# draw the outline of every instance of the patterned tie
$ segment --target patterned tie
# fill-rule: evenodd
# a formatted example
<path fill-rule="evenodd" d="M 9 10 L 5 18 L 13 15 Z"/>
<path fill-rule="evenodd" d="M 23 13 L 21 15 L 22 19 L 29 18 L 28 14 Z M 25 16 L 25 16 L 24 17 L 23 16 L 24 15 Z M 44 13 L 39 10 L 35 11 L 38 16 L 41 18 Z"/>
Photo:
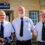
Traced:
<path fill-rule="evenodd" d="M 23 18 L 21 18 L 21 24 L 20 35 L 22 38 L 23 34 Z"/>
<path fill-rule="evenodd" d="M 45 22 L 43 22 L 42 33 L 42 40 L 45 41 L 45 28 L 44 24 Z"/>
<path fill-rule="evenodd" d="M 1 26 L 0 33 L 0 37 L 3 38 L 4 36 L 4 31 L 3 22 L 1 22 Z"/>

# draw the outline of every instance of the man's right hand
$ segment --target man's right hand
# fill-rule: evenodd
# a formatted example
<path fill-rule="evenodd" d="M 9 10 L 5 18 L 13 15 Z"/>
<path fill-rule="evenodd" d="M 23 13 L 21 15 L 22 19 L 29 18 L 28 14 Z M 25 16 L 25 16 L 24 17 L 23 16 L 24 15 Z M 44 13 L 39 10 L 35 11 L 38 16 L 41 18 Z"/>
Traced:
<path fill-rule="evenodd" d="M 0 39 L 3 43 L 5 40 L 4 38 L 0 38 Z"/>

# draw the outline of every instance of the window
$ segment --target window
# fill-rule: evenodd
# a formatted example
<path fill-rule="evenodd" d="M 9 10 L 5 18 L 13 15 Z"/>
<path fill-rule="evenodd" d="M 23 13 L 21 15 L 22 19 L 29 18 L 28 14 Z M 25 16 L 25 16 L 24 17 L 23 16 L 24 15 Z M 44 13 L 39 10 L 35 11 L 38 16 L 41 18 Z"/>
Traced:
<path fill-rule="evenodd" d="M 29 16 L 32 20 L 34 22 L 34 26 L 38 21 L 38 18 L 39 12 L 37 11 L 29 11 Z"/>

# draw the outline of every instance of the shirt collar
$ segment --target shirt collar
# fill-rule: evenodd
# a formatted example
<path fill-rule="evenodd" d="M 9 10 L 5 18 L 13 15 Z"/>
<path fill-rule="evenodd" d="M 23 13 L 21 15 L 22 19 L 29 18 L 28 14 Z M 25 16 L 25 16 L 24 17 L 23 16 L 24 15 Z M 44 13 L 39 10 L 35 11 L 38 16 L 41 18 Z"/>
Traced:
<path fill-rule="evenodd" d="M 44 23 L 42 21 L 39 22 Z"/>
<path fill-rule="evenodd" d="M 23 20 L 25 17 L 24 15 Z M 19 18 L 20 20 L 20 17 Z"/>

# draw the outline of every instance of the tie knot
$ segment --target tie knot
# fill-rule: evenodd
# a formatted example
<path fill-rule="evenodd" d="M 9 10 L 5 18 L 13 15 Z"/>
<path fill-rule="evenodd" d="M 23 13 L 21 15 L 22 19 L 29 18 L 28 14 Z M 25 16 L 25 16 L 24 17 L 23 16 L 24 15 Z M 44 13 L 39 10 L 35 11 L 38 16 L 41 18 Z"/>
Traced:
<path fill-rule="evenodd" d="M 45 23 L 44 21 L 43 24 Z"/>
<path fill-rule="evenodd" d="M 23 21 L 23 18 L 21 18 L 21 21 Z"/>
<path fill-rule="evenodd" d="M 1 23 L 3 23 L 2 21 Z"/>
<path fill-rule="evenodd" d="M 1 25 L 3 25 L 3 22 L 1 22 Z"/>

